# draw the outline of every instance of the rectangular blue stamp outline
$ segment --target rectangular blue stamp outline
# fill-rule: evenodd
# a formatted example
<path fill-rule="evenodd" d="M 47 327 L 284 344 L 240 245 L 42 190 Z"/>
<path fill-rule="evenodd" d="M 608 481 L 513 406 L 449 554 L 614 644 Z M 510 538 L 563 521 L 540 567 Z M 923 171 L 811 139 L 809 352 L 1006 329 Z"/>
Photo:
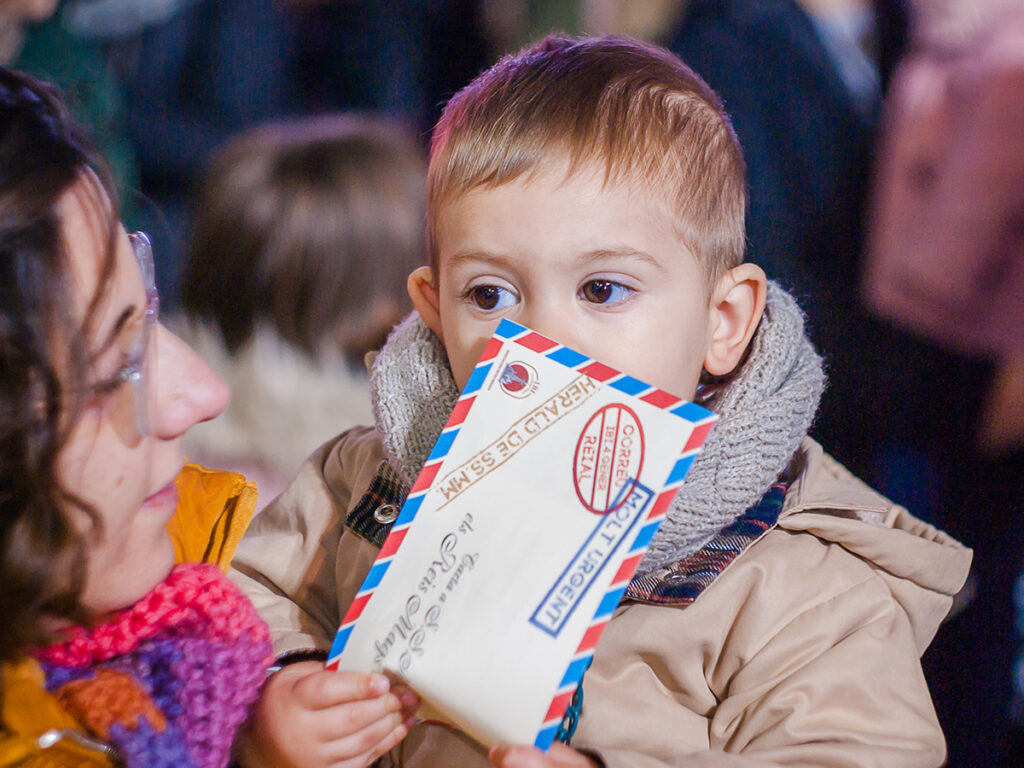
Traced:
<path fill-rule="evenodd" d="M 653 491 L 636 480 L 630 492 L 630 498 L 638 494 L 647 496 L 637 508 L 633 518 L 621 532 L 605 559 L 592 574 L 569 607 L 568 611 L 562 614 L 559 621 L 552 626 L 550 622 L 542 623 L 538 616 L 549 601 L 552 595 L 566 577 L 580 561 L 582 555 L 589 547 L 594 538 L 601 533 L 610 515 L 602 515 L 594 529 L 584 542 L 548 591 L 529 619 L 530 623 L 553 637 L 557 637 L 576 608 L 608 562 L 642 517 L 655 495 Z M 625 484 L 613 507 L 618 507 L 621 496 L 630 485 Z"/>

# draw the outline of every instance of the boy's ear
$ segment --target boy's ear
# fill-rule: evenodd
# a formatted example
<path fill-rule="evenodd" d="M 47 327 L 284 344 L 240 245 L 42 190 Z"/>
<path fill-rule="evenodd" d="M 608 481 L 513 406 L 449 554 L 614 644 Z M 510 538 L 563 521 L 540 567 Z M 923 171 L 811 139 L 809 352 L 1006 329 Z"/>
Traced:
<path fill-rule="evenodd" d="M 407 282 L 407 290 L 414 307 L 420 315 L 428 327 L 443 341 L 440 318 L 439 297 L 431 267 L 421 266 L 413 271 L 409 276 Z"/>
<path fill-rule="evenodd" d="M 732 372 L 740 362 L 757 328 L 765 305 L 767 288 L 765 272 L 758 266 L 751 263 L 743 263 L 725 273 L 718 282 L 713 293 L 710 308 L 711 316 L 709 345 L 704 362 L 705 369 L 712 375 L 719 376 Z"/>

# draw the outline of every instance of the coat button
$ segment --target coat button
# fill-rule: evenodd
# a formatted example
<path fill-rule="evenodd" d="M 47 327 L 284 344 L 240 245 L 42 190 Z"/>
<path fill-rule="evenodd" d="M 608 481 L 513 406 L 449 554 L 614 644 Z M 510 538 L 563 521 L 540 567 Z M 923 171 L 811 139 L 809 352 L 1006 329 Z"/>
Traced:
<path fill-rule="evenodd" d="M 394 522 L 398 516 L 399 510 L 396 505 L 388 503 L 379 507 L 374 511 L 373 516 L 376 521 L 381 524 L 389 524 Z"/>

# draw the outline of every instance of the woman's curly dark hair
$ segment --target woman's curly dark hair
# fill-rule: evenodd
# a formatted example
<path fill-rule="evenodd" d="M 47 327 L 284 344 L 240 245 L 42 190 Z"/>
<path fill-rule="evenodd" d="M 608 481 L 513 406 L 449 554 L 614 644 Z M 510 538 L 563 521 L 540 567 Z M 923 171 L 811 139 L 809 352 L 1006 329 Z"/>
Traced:
<path fill-rule="evenodd" d="M 44 620 L 47 616 L 81 620 L 85 614 L 78 603 L 85 572 L 84 540 L 66 512 L 74 504 L 97 522 L 94 512 L 59 485 L 56 461 L 70 429 L 77 420 L 89 367 L 89 354 L 83 339 L 102 295 L 102 288 L 92 297 L 83 324 L 72 316 L 67 246 L 56 207 L 63 194 L 82 178 L 97 179 L 112 202 L 108 245 L 112 247 L 117 229 L 116 203 L 107 167 L 98 159 L 52 87 L 16 71 L 0 68 L 0 586 L 0 661 L 15 659 L 28 647 L 45 641 Z M 113 268 L 113 248 L 108 246 L 98 285 L 104 286 Z"/>

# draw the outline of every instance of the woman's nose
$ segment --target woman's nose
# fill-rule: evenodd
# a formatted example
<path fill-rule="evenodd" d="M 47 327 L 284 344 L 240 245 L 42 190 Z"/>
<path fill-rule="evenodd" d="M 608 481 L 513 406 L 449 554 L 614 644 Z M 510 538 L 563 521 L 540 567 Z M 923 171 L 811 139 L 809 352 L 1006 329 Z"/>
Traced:
<path fill-rule="evenodd" d="M 156 344 L 155 375 L 153 394 L 152 433 L 162 439 L 173 439 L 179 437 L 195 424 L 214 418 L 226 408 L 231 396 L 230 387 L 187 344 L 162 325 L 158 325 L 154 340 Z"/>

